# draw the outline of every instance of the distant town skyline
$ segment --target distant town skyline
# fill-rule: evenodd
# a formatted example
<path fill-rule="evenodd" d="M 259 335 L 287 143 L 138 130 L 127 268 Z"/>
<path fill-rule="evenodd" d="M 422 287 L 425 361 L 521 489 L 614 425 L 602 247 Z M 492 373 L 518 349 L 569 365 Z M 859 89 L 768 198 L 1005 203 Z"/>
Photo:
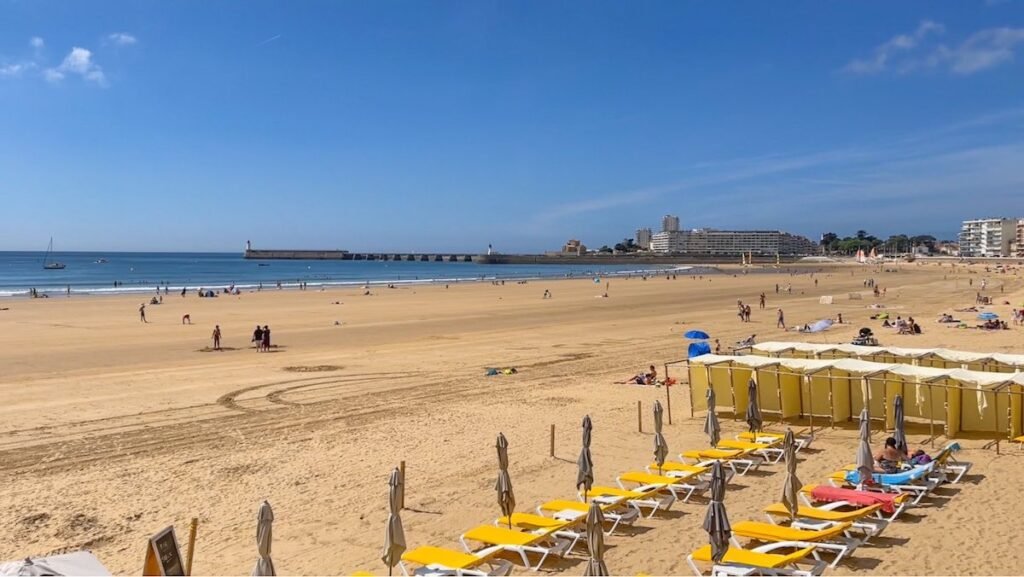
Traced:
<path fill-rule="evenodd" d="M 282 3 L 266 2 L 0 1 L 0 105 L 6 116 L 0 139 L 0 250 L 44 250 L 51 235 L 56 250 L 241 252 L 247 239 L 257 247 L 400 251 L 533 252 L 556 250 L 572 237 L 592 247 L 613 244 L 669 214 L 679 215 L 681 228 L 777 229 L 817 240 L 823 232 L 927 235 L 955 240 L 962 220 L 1024 213 L 1024 2 L 749 3 L 470 1 L 419 3 L 406 0 Z"/>

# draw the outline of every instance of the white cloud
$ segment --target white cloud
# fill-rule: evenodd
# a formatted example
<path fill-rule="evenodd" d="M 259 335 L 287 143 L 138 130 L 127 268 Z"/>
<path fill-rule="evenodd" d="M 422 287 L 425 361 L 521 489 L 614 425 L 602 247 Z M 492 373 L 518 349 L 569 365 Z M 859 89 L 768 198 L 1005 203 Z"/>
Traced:
<path fill-rule="evenodd" d="M 957 47 L 952 49 L 945 46 L 939 46 L 927 61 L 930 66 L 948 66 L 951 71 L 957 74 L 966 75 L 992 68 L 1006 62 L 1012 61 L 1018 44 L 1024 43 L 1024 28 L 1010 28 L 1005 27 L 982 30 L 972 35 Z"/>
<path fill-rule="evenodd" d="M 114 44 L 123 46 L 126 45 L 132 45 L 137 43 L 137 38 L 132 35 L 127 33 L 120 32 L 108 35 L 108 40 Z"/>
<path fill-rule="evenodd" d="M 931 34 L 940 35 L 946 30 L 942 24 L 927 20 L 921 22 L 915 31 L 910 34 L 901 34 L 894 37 L 874 49 L 872 57 L 865 59 L 855 59 L 846 65 L 845 71 L 856 74 L 870 74 L 882 72 L 890 65 L 893 58 L 910 51 L 919 46 Z"/>
<path fill-rule="evenodd" d="M 45 43 L 43 38 L 36 36 L 30 39 L 30 44 L 33 48 L 40 49 L 44 47 Z"/>
<path fill-rule="evenodd" d="M 76 74 L 88 81 L 94 82 L 102 86 L 107 82 L 101 67 L 92 60 L 92 52 L 87 49 L 74 46 L 58 67 L 45 70 L 43 75 L 48 81 L 55 82 L 61 81 L 69 74 Z"/>
<path fill-rule="evenodd" d="M 0 77 L 7 77 L 5 78 L 17 77 L 26 71 L 35 67 L 34 63 L 14 63 L 10 64 L 0 65 Z"/>
<path fill-rule="evenodd" d="M 923 21 L 913 33 L 898 35 L 875 48 L 870 58 L 852 60 L 842 70 L 848 73 L 862 75 L 876 74 L 891 71 L 902 74 L 925 69 L 941 69 L 960 75 L 968 75 L 995 67 L 1013 60 L 1017 46 L 1024 43 L 1024 28 L 1012 28 L 1006 27 L 985 29 L 976 32 L 954 47 L 944 44 L 929 43 L 930 38 L 946 31 L 942 25 L 931 21 Z"/>

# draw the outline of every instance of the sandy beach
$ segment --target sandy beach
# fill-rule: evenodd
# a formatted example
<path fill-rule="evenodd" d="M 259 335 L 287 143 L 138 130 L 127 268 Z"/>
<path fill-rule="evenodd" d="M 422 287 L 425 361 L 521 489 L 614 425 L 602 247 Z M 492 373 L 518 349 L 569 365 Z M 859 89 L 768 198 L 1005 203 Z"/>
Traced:
<path fill-rule="evenodd" d="M 872 326 L 884 345 L 1022 353 L 1021 327 L 995 332 L 951 328 L 934 322 L 940 313 L 972 305 L 982 277 L 996 303 L 1024 304 L 1024 280 L 1017 274 L 986 273 L 984 268 L 914 263 L 884 273 L 873 267 L 800 268 L 797 275 L 772 272 L 691 278 L 611 279 L 608 299 L 590 279 L 402 287 L 375 290 L 269 291 L 208 299 L 171 294 L 147 310 L 148 324 L 138 319 L 139 296 L 8 299 L 0 302 L 0 423 L 0 559 L 7 560 L 69 546 L 89 548 L 114 572 L 139 574 L 146 538 L 172 523 L 183 537 L 192 516 L 200 519 L 194 574 L 248 574 L 256 560 L 255 515 L 264 498 L 275 507 L 273 558 L 280 574 L 346 574 L 361 570 L 387 574 L 379 558 L 387 510 L 387 474 L 403 460 L 407 466 L 405 533 L 410 547 L 426 544 L 457 548 L 461 532 L 499 517 L 493 486 L 496 477 L 495 436 L 502 431 L 509 440 L 512 478 L 520 511 L 554 498 L 573 498 L 581 419 L 588 413 L 594 421 L 593 448 L 597 484 L 613 485 L 617 474 L 647 466 L 652 456 L 651 405 L 666 398 L 666 389 L 615 384 L 649 366 L 685 358 L 684 331 L 699 327 L 720 340 L 723 350 L 755 332 L 758 339 L 848 343 L 860 326 Z M 981 439 L 967 438 L 960 457 L 975 464 L 970 478 L 892 524 L 875 547 L 863 547 L 830 574 L 1020 574 L 1024 556 L 1014 545 L 1024 507 L 1015 492 L 1024 469 L 1024 452 L 1003 443 L 1000 456 Z M 682 504 L 606 539 L 608 568 L 615 574 L 688 574 L 685 555 L 706 542 L 702 504 Z M 762 509 L 780 496 L 783 470 L 780 464 L 733 482 L 725 503 L 732 522 L 763 518 Z M 799 478 L 812 483 L 854 459 L 855 431 L 852 427 L 821 430 L 813 452 L 801 455 Z M 691 417 L 686 385 L 672 388 L 672 423 L 664 429 L 672 454 L 708 444 L 701 431 L 703 410 Z M 889 313 L 915 316 L 925 331 L 920 335 L 895 335 L 868 319 L 874 299 L 848 300 L 869 276 L 885 289 Z M 843 315 L 845 324 L 812 336 L 775 328 L 778 307 L 792 325 Z M 249 341 L 256 324 L 271 326 L 275 349 L 257 354 Z M 542 573 L 582 574 L 584 557 L 550 561 Z M 752 323 L 741 323 L 734 312 L 737 298 L 754 305 Z M 723 416 L 724 438 L 745 429 L 745 423 Z M 209 351 L 214 324 L 222 328 L 224 351 Z M 485 377 L 486 367 L 516 367 L 518 374 Z M 549 426 L 556 426 L 556 457 L 548 456 Z M 644 432 L 637 432 L 637 401 L 643 405 Z M 1011 304 L 991 307 L 1009 322 Z M 924 432 L 910 431 L 912 448 L 926 439 Z M 775 285 L 792 285 L 792 294 L 775 294 Z M 767 309 L 756 306 L 760 292 L 767 293 Z M 818 304 L 822 295 L 835 295 L 834 305 Z M 681 364 L 670 375 L 686 376 Z"/>

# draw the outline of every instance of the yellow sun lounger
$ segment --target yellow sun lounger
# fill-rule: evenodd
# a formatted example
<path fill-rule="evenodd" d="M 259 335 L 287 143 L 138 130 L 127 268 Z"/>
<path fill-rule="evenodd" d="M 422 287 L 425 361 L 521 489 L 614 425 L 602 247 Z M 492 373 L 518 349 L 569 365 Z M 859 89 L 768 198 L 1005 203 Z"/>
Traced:
<path fill-rule="evenodd" d="M 498 527 L 513 527 L 536 534 L 551 535 L 569 540 L 570 544 L 566 550 L 566 554 L 571 553 L 575 546 L 585 536 L 576 529 L 586 517 L 579 516 L 571 520 L 562 520 L 530 513 L 515 512 L 510 516 L 504 516 L 495 520 L 494 524 Z"/>
<path fill-rule="evenodd" d="M 489 576 L 503 576 L 511 574 L 512 564 L 504 560 L 495 560 L 491 557 L 502 548 L 494 547 L 471 554 L 430 546 L 422 546 L 405 552 L 402 556 L 400 565 L 403 575 L 410 575 L 406 566 L 406 562 L 422 566 L 425 570 L 420 573 L 443 573 L 459 575 L 484 577 Z"/>
<path fill-rule="evenodd" d="M 656 463 L 652 463 L 646 467 L 648 473 L 665 475 L 666 476 L 677 476 L 683 478 L 688 478 L 695 475 L 700 476 L 709 474 L 710 468 L 705 466 L 701 466 L 669 461 L 660 466 Z"/>
<path fill-rule="evenodd" d="M 757 442 L 767 442 L 778 441 L 780 444 L 784 439 L 784 433 L 778 433 L 761 431 L 756 433 L 746 432 L 742 432 L 736 435 L 737 440 Z M 810 446 L 813 440 L 813 436 L 794 436 L 796 452 Z"/>
<path fill-rule="evenodd" d="M 581 500 L 592 499 L 602 504 L 627 504 L 639 510 L 648 507 L 651 511 L 648 518 L 653 516 L 659 510 L 668 510 L 675 501 L 675 496 L 670 492 L 664 494 L 661 487 L 651 488 L 649 487 L 642 491 L 638 490 L 628 490 L 616 487 L 602 486 L 593 486 L 585 495 L 580 494 Z"/>
<path fill-rule="evenodd" d="M 567 553 L 570 542 L 563 539 L 558 539 L 548 534 L 539 534 L 514 530 L 490 525 L 481 525 L 467 531 L 460 536 L 460 542 L 468 554 L 473 552 L 470 542 L 478 542 L 486 545 L 499 547 L 504 550 L 519 554 L 524 567 L 535 570 L 539 569 L 551 554 L 562 558 Z M 541 556 L 536 566 L 531 566 L 527 553 L 534 553 Z"/>
<path fill-rule="evenodd" d="M 907 493 L 897 493 L 888 495 L 893 499 L 894 509 L 893 513 L 887 517 L 883 508 L 879 508 L 875 515 L 880 519 L 888 521 L 893 521 L 912 504 L 911 499 L 911 495 Z M 847 501 L 830 501 L 829 504 L 831 510 L 856 510 L 861 508 L 865 505 Z M 809 484 L 802 487 L 799 494 L 806 504 L 814 506 L 813 491 L 820 485 L 814 484 Z"/>
<path fill-rule="evenodd" d="M 834 567 L 863 543 L 863 541 L 847 537 L 845 533 L 852 526 L 851 522 L 839 523 L 825 528 L 814 530 L 776 525 L 772 523 L 753 521 L 745 521 L 731 525 L 733 537 L 743 537 L 757 541 L 769 543 L 787 543 L 795 547 L 803 547 L 816 546 L 812 553 L 815 559 L 821 559 L 819 551 L 831 551 L 835 556 L 830 566 Z"/>
<path fill-rule="evenodd" d="M 768 462 L 774 464 L 779 462 L 784 455 L 781 445 L 781 440 L 768 442 L 755 442 L 744 440 L 730 440 L 726 439 L 719 442 L 716 448 L 730 450 L 735 449 L 751 451 L 754 454 L 762 457 Z"/>
<path fill-rule="evenodd" d="M 539 514 L 549 513 L 554 519 L 563 520 L 578 520 L 585 517 L 589 509 L 589 503 L 569 500 L 552 500 L 538 506 L 537 510 Z M 610 505 L 601 505 L 601 509 L 607 523 L 612 525 L 606 532 L 610 536 L 620 524 L 631 525 L 640 517 L 638 509 L 619 503 Z"/>
<path fill-rule="evenodd" d="M 810 570 L 802 570 L 797 567 L 797 563 L 807 561 L 816 546 L 803 547 L 787 554 L 773 553 L 778 549 L 794 549 L 791 545 L 771 543 L 754 549 L 744 549 L 736 547 L 730 547 L 719 565 L 715 566 L 712 573 L 716 575 L 728 574 L 745 575 L 753 574 L 772 575 L 821 575 L 826 566 L 824 562 L 816 561 Z M 710 545 L 706 545 L 688 554 L 687 561 L 697 577 L 704 575 L 696 562 L 711 563 L 712 559 Z"/>
<path fill-rule="evenodd" d="M 736 474 L 741 476 L 746 474 L 751 468 L 756 469 L 760 466 L 762 459 L 751 455 L 752 451 L 740 449 L 701 449 L 686 451 L 679 455 L 684 462 L 689 460 L 700 466 L 709 466 L 714 461 L 720 461 L 724 465 L 728 467 Z"/>
<path fill-rule="evenodd" d="M 797 518 L 790 526 L 806 529 L 821 529 L 841 523 L 849 523 L 864 534 L 865 541 L 879 534 L 888 526 L 888 522 L 882 519 L 876 518 L 876 513 L 881 506 L 876 504 L 858 509 L 845 511 L 837 510 L 842 505 L 831 504 L 822 506 L 813 506 L 799 505 L 797 512 Z M 764 510 L 769 521 L 773 523 L 786 522 L 790 519 L 790 513 L 782 502 L 769 505 Z M 853 536 L 847 531 L 847 536 Z"/>
<path fill-rule="evenodd" d="M 643 492 L 661 488 L 670 492 L 675 499 L 685 502 L 696 492 L 704 492 L 711 486 L 705 481 L 690 482 L 687 477 L 678 477 L 658 475 L 644 472 L 632 471 L 621 475 L 616 479 L 619 486 L 624 489 L 631 489 L 626 485 L 631 484 L 637 485 L 632 490 Z M 690 476 L 695 477 L 696 473 Z"/>

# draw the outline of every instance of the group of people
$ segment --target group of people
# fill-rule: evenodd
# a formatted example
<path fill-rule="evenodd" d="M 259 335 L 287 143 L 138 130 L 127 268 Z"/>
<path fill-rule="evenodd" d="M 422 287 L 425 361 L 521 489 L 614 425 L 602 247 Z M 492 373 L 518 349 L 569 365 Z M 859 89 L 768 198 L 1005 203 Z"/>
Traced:
<path fill-rule="evenodd" d="M 905 320 L 898 316 L 891 324 L 887 318 L 883 322 L 883 328 L 895 328 L 898 330 L 898 334 L 921 334 L 922 331 L 920 325 L 915 321 L 913 317 L 909 317 Z"/>
<path fill-rule="evenodd" d="M 902 463 L 907 463 L 912 466 L 924 465 L 932 461 L 931 457 L 922 449 L 918 449 L 912 454 L 909 453 L 909 449 L 905 446 L 899 447 L 894 437 L 887 437 L 884 448 L 875 458 L 878 472 L 885 473 L 894 473 L 899 472 Z"/>
<path fill-rule="evenodd" d="M 261 326 L 257 324 L 251 340 L 255 345 L 257 352 L 264 352 L 269 351 L 271 344 L 271 331 L 268 325 Z"/>
<path fill-rule="evenodd" d="M 750 306 L 745 304 L 739 299 L 737 302 L 738 311 L 738 315 L 742 323 L 743 322 L 750 322 L 752 310 Z"/>

